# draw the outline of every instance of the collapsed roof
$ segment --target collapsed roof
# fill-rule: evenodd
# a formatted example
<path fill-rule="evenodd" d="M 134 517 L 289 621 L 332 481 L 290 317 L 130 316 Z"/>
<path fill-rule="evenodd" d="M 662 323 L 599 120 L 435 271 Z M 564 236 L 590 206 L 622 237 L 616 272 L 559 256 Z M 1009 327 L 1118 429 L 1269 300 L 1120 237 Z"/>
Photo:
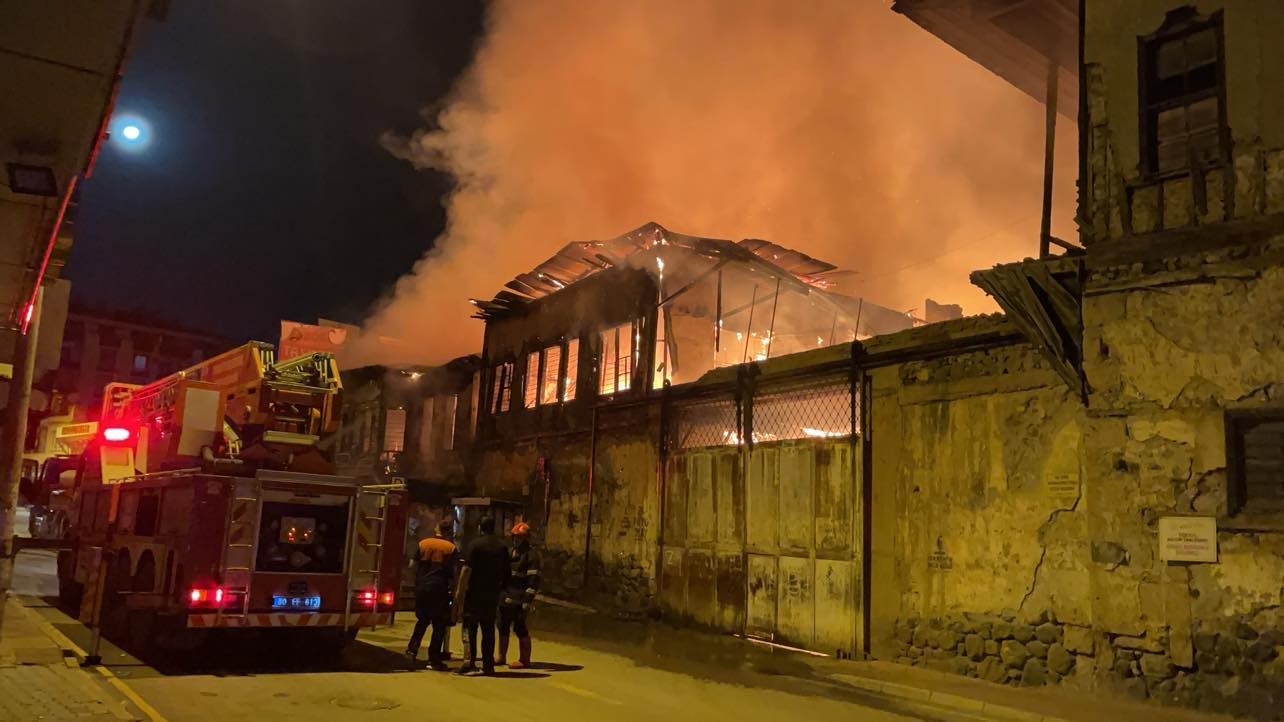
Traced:
<path fill-rule="evenodd" d="M 532 270 L 517 276 L 490 300 L 470 299 L 478 310 L 474 317 L 486 320 L 506 315 L 530 303 L 585 279 L 601 271 L 616 267 L 644 267 L 652 271 L 651 259 L 645 252 L 667 247 L 682 249 L 720 264 L 736 262 L 756 269 L 793 285 L 799 290 L 829 292 L 838 279 L 851 273 L 829 263 L 765 240 L 745 239 L 738 242 L 685 235 L 671 231 L 656 223 L 651 222 L 613 239 L 570 243 Z M 830 303 L 844 303 L 852 299 L 832 293 L 824 293 Z"/>

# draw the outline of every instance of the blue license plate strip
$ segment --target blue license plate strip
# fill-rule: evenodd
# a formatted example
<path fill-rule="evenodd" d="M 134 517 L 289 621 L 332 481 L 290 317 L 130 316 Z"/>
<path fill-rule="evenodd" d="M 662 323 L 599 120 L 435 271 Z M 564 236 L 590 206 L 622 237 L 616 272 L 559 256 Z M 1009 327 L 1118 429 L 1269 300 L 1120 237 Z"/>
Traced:
<path fill-rule="evenodd" d="M 321 597 L 318 595 L 298 596 L 284 595 L 274 595 L 272 605 L 274 609 L 284 609 L 315 610 L 320 608 L 321 604 Z"/>

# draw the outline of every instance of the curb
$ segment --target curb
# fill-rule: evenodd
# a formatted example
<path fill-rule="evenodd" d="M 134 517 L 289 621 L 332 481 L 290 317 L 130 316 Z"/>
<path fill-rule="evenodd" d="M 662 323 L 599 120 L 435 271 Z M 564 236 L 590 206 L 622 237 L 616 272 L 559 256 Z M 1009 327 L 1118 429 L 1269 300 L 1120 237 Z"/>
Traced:
<path fill-rule="evenodd" d="M 83 666 L 83 662 L 88 656 L 87 652 L 54 627 L 51 623 L 24 605 L 18 604 L 21 611 L 62 651 L 64 664 L 69 668 L 78 669 L 88 674 L 95 670 L 105 682 L 125 697 L 150 722 L 167 722 L 166 718 L 146 701 L 134 690 L 105 666 L 99 665 L 89 668 Z M 117 716 L 121 719 L 135 720 L 140 718 L 132 714 L 127 717 Z"/>
<path fill-rule="evenodd" d="M 965 696 L 871 678 L 839 673 L 830 673 L 825 676 L 833 681 L 868 692 L 888 697 L 920 703 L 929 703 L 952 711 L 974 715 L 983 715 L 991 719 L 1015 722 L 1071 722 L 1062 718 L 1005 705 L 1001 705 Z"/>

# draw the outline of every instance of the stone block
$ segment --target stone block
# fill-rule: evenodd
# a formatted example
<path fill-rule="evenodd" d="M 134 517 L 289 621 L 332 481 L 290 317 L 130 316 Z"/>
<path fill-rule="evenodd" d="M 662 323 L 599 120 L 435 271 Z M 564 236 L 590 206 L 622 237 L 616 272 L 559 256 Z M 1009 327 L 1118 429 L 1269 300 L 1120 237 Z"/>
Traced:
<path fill-rule="evenodd" d="M 1190 224 L 1194 215 L 1194 200 L 1191 183 L 1191 178 L 1188 176 L 1164 181 L 1162 190 L 1163 194 L 1163 227 L 1167 229 L 1184 227 Z"/>
<path fill-rule="evenodd" d="M 928 635 L 930 630 L 924 625 L 921 625 L 914 629 L 912 637 L 912 645 L 920 648 L 928 646 Z"/>
<path fill-rule="evenodd" d="M 1038 659 L 1030 658 L 1023 667 L 1020 679 L 1022 686 L 1041 686 L 1046 683 L 1047 675 L 1046 668 L 1042 661 Z"/>
<path fill-rule="evenodd" d="M 1124 658 L 1120 658 L 1115 661 L 1112 670 L 1115 675 L 1126 678 L 1132 676 L 1132 662 L 1129 660 Z"/>
<path fill-rule="evenodd" d="M 1140 666 L 1142 674 L 1148 677 L 1161 678 L 1166 678 L 1170 677 L 1175 673 L 1176 669 L 1171 660 L 1167 655 L 1159 654 L 1143 654 L 1140 660 Z"/>
<path fill-rule="evenodd" d="M 982 660 L 977 669 L 977 677 L 993 683 L 1000 683 L 1004 681 L 1007 669 L 1002 661 L 996 657 L 989 656 Z"/>
<path fill-rule="evenodd" d="M 1069 652 L 1061 643 L 1054 643 L 1048 648 L 1047 655 L 1047 665 L 1050 670 L 1060 675 L 1067 675 L 1074 666 L 1075 662 L 1074 655 Z"/>
<path fill-rule="evenodd" d="M 989 640 L 993 638 L 993 623 L 989 622 L 984 622 L 977 626 L 977 631 L 983 639 Z"/>
<path fill-rule="evenodd" d="M 1019 642 L 1024 643 L 1028 642 L 1034 638 L 1034 627 L 1024 624 L 1018 624 L 1013 626 L 1012 636 Z"/>
<path fill-rule="evenodd" d="M 992 627 L 993 634 L 993 638 L 1000 641 L 1012 637 L 1012 624 L 1006 621 L 1000 621 L 994 623 Z"/>
<path fill-rule="evenodd" d="M 937 645 L 943 649 L 955 649 L 959 643 L 960 635 L 956 632 L 947 629 L 939 631 L 937 635 Z"/>
<path fill-rule="evenodd" d="M 966 637 L 964 644 L 966 657 L 974 661 L 980 661 L 985 655 L 985 640 L 978 634 L 971 634 Z"/>
<path fill-rule="evenodd" d="M 1248 646 L 1245 652 L 1245 656 L 1251 660 L 1262 663 L 1271 661 L 1280 656 L 1275 645 L 1267 643 L 1265 639 L 1259 639 Z"/>
<path fill-rule="evenodd" d="M 1150 185 L 1135 188 L 1132 192 L 1131 202 L 1132 232 L 1139 234 L 1153 232 L 1159 228 L 1159 185 Z"/>
<path fill-rule="evenodd" d="M 1209 652 L 1197 652 L 1195 655 L 1195 660 L 1196 670 L 1208 672 L 1214 672 L 1217 667 L 1217 660 L 1216 656 Z"/>
<path fill-rule="evenodd" d="M 1270 214 L 1284 212 L 1284 150 L 1273 150 L 1265 153 L 1265 213 Z"/>
<path fill-rule="evenodd" d="M 1219 636 L 1217 632 L 1210 631 L 1206 632 L 1202 631 L 1195 634 L 1193 640 L 1194 647 L 1199 652 L 1212 653 L 1216 648 Z"/>
<path fill-rule="evenodd" d="M 1028 652 L 1034 657 L 1043 658 L 1047 655 L 1049 647 L 1050 646 L 1038 640 L 1032 640 L 1025 645 Z"/>
<path fill-rule="evenodd" d="M 1236 637 L 1242 640 L 1249 641 L 1256 640 L 1260 634 L 1253 627 L 1241 621 L 1237 623 L 1236 630 Z"/>
<path fill-rule="evenodd" d="M 1145 700 L 1148 696 L 1146 684 L 1143 678 L 1134 677 L 1126 680 L 1123 685 L 1123 689 L 1126 696 L 1138 700 Z"/>
<path fill-rule="evenodd" d="M 1046 622 L 1035 628 L 1035 635 L 1038 640 L 1048 645 L 1061 640 L 1063 632 L 1061 627 L 1050 622 Z"/>
<path fill-rule="evenodd" d="M 1119 636 L 1114 639 L 1114 645 L 1119 648 L 1152 653 L 1156 654 L 1164 651 L 1163 645 L 1157 640 L 1139 636 Z"/>
<path fill-rule="evenodd" d="M 1074 653 L 1092 655 L 1094 650 L 1093 634 L 1091 628 L 1074 625 L 1066 625 L 1064 629 L 1064 638 L 1063 643 L 1068 650 Z"/>
<path fill-rule="evenodd" d="M 984 641 L 984 650 L 986 655 L 999 655 L 999 641 L 988 639 Z"/>
<path fill-rule="evenodd" d="M 1030 654 L 1024 645 L 1014 640 L 1005 640 L 1000 647 L 1000 655 L 1006 666 L 1018 669 L 1022 667 L 1029 658 Z"/>

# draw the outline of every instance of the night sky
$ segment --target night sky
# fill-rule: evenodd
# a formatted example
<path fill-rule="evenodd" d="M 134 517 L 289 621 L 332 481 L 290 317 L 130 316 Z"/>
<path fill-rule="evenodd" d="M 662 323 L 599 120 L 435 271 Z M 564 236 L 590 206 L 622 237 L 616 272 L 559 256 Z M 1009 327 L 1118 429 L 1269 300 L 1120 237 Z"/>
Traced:
<path fill-rule="evenodd" d="M 82 194 L 75 245 L 66 275 L 73 280 L 73 301 L 92 307 L 139 311 L 238 342 L 251 337 L 276 342 L 280 318 L 309 321 L 321 316 L 356 322 L 384 291 L 423 254 L 444 224 L 442 198 L 452 188 L 449 177 L 417 170 L 387 154 L 378 144 L 380 133 L 423 127 L 420 111 L 440 104 L 470 60 L 484 20 L 481 1 L 447 0 L 223 0 L 173 3 L 164 22 L 146 21 L 126 71 L 114 118 L 141 118 L 150 139 L 145 147 L 128 151 L 121 141 L 119 120 Z"/>

